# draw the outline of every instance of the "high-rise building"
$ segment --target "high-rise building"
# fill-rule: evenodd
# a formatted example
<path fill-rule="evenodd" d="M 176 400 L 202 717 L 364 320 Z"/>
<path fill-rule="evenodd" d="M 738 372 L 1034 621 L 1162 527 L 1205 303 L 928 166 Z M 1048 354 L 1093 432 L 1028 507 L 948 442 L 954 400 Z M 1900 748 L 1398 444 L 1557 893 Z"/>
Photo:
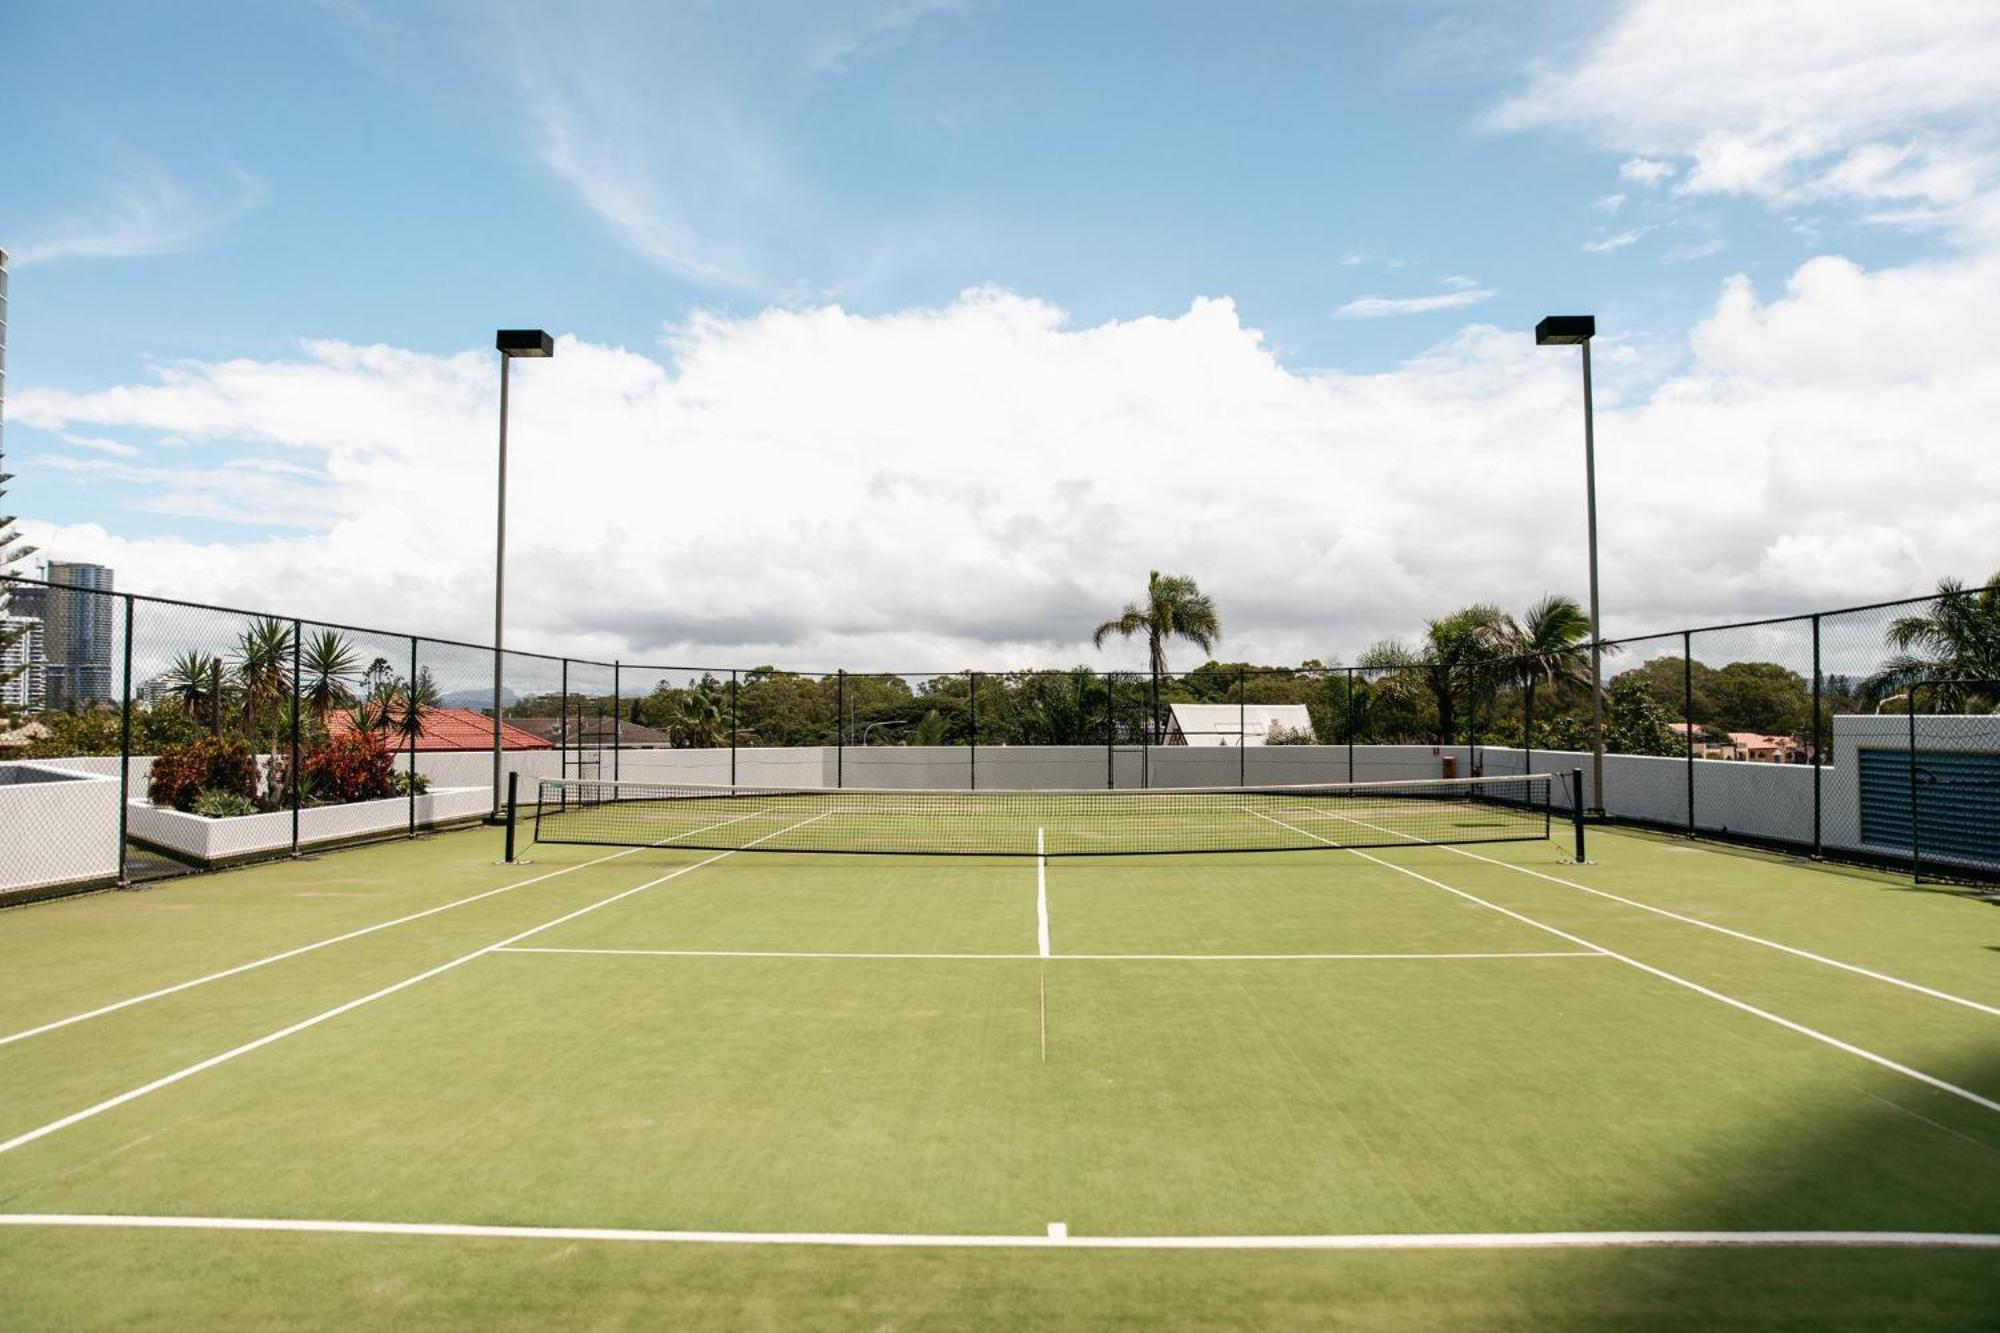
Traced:
<path fill-rule="evenodd" d="M 0 613 L 0 712 L 11 710 L 39 710 L 44 704 L 45 674 L 45 648 L 43 624 L 40 619 Z"/>
<path fill-rule="evenodd" d="M 16 585 L 12 595 L 12 613 L 42 621 L 44 703 L 50 707 L 70 707 L 119 699 L 113 668 L 117 600 L 112 594 L 113 570 L 100 565 L 77 562 L 48 561 L 43 577 L 50 587 Z"/>

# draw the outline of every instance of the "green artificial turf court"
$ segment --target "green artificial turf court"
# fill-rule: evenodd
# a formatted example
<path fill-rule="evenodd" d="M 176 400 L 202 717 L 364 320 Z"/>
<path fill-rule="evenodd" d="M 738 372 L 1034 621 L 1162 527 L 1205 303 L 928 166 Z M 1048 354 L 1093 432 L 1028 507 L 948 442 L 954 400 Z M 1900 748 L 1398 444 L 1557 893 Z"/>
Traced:
<path fill-rule="evenodd" d="M 1476 845 L 1104 858 L 854 856 L 535 844 L 502 866 L 498 832 L 478 829 L 0 913 L 0 1325 L 511 1326 L 1195 1325 L 1988 1327 L 2000 1302 L 2000 912 L 1977 899 L 1674 839 L 1595 829 L 1588 865 L 1569 864 L 1561 838 Z"/>

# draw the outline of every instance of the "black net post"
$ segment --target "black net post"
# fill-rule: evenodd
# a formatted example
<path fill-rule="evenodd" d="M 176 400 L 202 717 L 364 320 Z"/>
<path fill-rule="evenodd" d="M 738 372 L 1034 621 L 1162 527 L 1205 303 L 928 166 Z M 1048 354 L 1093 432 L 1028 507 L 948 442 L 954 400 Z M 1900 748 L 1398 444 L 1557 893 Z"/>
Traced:
<path fill-rule="evenodd" d="M 510 770 L 507 775 L 504 844 L 504 863 L 513 864 L 516 859 L 516 830 L 518 806 L 518 770 Z"/>
<path fill-rule="evenodd" d="M 622 662 L 613 660 L 613 688 L 611 718 L 612 723 L 613 781 L 620 778 L 620 761 L 622 745 Z"/>
<path fill-rule="evenodd" d="M 1692 671 L 1692 633 L 1683 631 L 1683 722 L 1686 727 L 1685 744 L 1685 776 L 1688 831 L 1692 834 L 1696 828 L 1695 798 L 1695 720 L 1693 716 Z"/>
<path fill-rule="evenodd" d="M 121 888 L 128 885 L 127 847 L 132 751 L 132 691 L 134 598 L 128 593 L 124 598 L 125 622 L 122 648 L 123 678 L 121 691 L 119 806 L 117 830 L 117 883 Z"/>
<path fill-rule="evenodd" d="M 846 676 L 843 668 L 836 672 L 836 788 L 844 787 L 844 752 L 846 744 L 847 723 L 845 682 Z"/>
<path fill-rule="evenodd" d="M 1812 706 L 1811 743 L 1813 774 L 1813 828 L 1812 853 L 1815 858 L 1823 854 L 1822 780 L 1823 752 L 1823 689 L 1821 616 L 1816 613 L 1811 618 L 1812 662 Z"/>
<path fill-rule="evenodd" d="M 730 785 L 737 785 L 738 716 L 737 705 L 739 670 L 733 668 L 730 673 L 729 696 L 730 766 Z"/>
<path fill-rule="evenodd" d="M 969 758 L 969 789 L 977 789 L 978 708 L 978 672 L 968 670 Z"/>
<path fill-rule="evenodd" d="M 1586 862 L 1586 822 L 1584 817 L 1583 772 L 1581 768 L 1571 769 L 1570 780 L 1571 813 L 1573 829 L 1575 861 L 1579 864 Z"/>
<path fill-rule="evenodd" d="M 288 781 L 288 804 L 290 808 L 290 854 L 295 860 L 300 854 L 302 783 L 301 778 L 301 693 L 302 689 L 301 656 L 302 625 L 296 618 L 292 623 L 292 685 L 290 705 L 290 731 Z"/>

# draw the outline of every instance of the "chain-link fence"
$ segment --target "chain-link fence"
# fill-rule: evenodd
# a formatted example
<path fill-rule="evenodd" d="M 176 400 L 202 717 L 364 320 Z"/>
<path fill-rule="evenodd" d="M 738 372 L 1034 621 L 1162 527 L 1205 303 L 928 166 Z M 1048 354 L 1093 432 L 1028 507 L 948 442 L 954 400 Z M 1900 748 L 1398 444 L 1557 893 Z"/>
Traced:
<path fill-rule="evenodd" d="M 40 627 L 0 705 L 0 899 L 152 878 L 476 821 L 499 811 L 508 775 L 795 787 L 1041 789 L 1255 786 L 1583 770 L 1585 805 L 1614 820 L 1907 869 L 1923 878 L 2000 880 L 2000 589 L 1605 642 L 1600 763 L 1587 643 L 1512 654 L 1505 639 L 1373 654 L 1360 665 L 1275 668 L 1213 662 L 1183 673 L 1046 670 L 898 673 L 661 666 L 540 655 L 129 594 L 10 578 L 10 610 Z"/>

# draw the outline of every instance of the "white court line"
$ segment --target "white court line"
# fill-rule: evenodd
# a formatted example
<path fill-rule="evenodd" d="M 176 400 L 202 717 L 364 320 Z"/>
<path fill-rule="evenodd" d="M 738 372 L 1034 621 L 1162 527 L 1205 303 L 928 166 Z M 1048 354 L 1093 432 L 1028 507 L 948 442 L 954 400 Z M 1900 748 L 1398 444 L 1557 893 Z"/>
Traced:
<path fill-rule="evenodd" d="M 1953 1095 L 2000 1114 L 2000 1103 L 1957 1085 L 1902 1064 L 1881 1055 L 1615 951 L 1417 872 L 1353 848 L 1342 848 L 1355 856 L 1411 877 L 1580 946 L 1597 951 L 1644 972 Z M 1340 845 L 1310 832 L 1254 811 L 1250 812 L 1333 847 Z"/>
<path fill-rule="evenodd" d="M 1420 953 L 1169 954 L 1153 953 L 1079 954 L 872 952 L 602 948 L 547 946 L 498 947 L 493 953 L 523 954 L 636 956 L 677 958 L 786 959 L 969 961 L 1031 961 L 1045 958 L 1052 962 L 1182 961 L 1187 962 L 1332 961 L 1443 961 L 1609 957 L 1603 950 Z"/>
<path fill-rule="evenodd" d="M 733 855 L 739 848 L 719 853 L 593 903 L 298 1022 L 16 1136 L 0 1143 L 0 1156 L 79 1122 L 116 1108 L 446 972 L 559 925 Z M 824 816 L 825 812 L 743 844 L 745 848 L 793 830 Z"/>
<path fill-rule="evenodd" d="M 1679 913 L 1513 863 L 1448 844 L 1433 844 L 1406 833 L 1344 815 L 1335 815 L 1340 820 L 1427 846 L 1438 846 L 1457 855 L 1517 871 L 1530 876 L 1748 942 L 1994 1016 L 2000 1018 L 2000 1007 L 1989 1005 L 1888 974 Z"/>
<path fill-rule="evenodd" d="M 0 1226 L 344 1234 L 422 1237 L 726 1245 L 984 1249 L 1263 1250 L 1397 1251 L 1510 1249 L 1677 1248 L 1789 1248 L 2000 1249 L 2000 1234 L 1904 1231 L 1610 1231 L 1582 1232 L 1079 1236 L 1072 1234 L 1021 1234 L 750 1232 L 186 1216 L 67 1214 L 0 1214 Z"/>
<path fill-rule="evenodd" d="M 230 977 L 463 906 L 519 888 L 525 887 L 645 850 L 667 846 L 671 839 L 643 847 L 633 847 L 518 881 L 408 915 L 378 923 L 232 967 L 0 1037 L 0 1047 Z M 674 836 L 685 837 L 762 813 L 755 812 Z"/>
<path fill-rule="evenodd" d="M 1458 847 L 1445 845 L 1443 849 L 1480 861 L 1509 868 L 1525 874 L 1688 924 L 1892 985 L 1993 1016 L 2000 1017 L 2000 1008 L 1884 973 L 1711 922 L 1688 916 L 1506 861 L 1470 852 Z"/>

